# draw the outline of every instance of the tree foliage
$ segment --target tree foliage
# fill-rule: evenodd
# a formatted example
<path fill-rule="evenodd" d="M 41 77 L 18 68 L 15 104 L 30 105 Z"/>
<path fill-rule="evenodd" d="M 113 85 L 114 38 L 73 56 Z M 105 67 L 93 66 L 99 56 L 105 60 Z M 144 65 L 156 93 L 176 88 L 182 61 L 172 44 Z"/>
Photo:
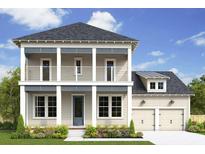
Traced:
<path fill-rule="evenodd" d="M 192 81 L 189 85 L 189 86 L 193 92 L 194 92 L 195 96 L 192 96 L 191 99 L 191 113 L 194 114 L 205 114 L 205 75 L 202 76 L 198 79 L 196 79 L 192 80 Z"/>
<path fill-rule="evenodd" d="M 20 79 L 20 70 L 21 69 L 17 68 L 16 69 L 9 71 L 7 76 L 5 76 L 2 80 L 0 84 L 0 115 L 3 119 L 5 121 L 11 121 L 15 123 L 17 123 L 18 115 L 19 117 L 20 103 L 20 88 L 18 84 L 18 82 Z"/>

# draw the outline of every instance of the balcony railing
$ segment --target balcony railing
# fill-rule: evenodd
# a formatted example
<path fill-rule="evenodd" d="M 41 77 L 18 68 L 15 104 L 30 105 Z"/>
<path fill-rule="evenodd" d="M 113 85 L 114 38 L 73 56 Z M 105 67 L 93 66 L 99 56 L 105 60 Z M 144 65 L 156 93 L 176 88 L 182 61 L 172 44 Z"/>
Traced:
<path fill-rule="evenodd" d="M 128 79 L 128 74 L 127 67 L 125 66 L 96 66 L 96 81 L 105 81 L 112 82 L 127 81 Z M 57 66 L 26 66 L 26 81 L 57 81 Z M 61 81 L 92 81 L 92 66 L 61 66 Z"/>

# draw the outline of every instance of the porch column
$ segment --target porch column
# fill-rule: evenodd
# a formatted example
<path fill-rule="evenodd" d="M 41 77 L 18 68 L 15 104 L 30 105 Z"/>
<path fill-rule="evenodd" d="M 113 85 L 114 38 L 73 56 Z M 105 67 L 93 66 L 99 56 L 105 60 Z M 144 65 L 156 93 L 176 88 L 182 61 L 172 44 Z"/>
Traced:
<path fill-rule="evenodd" d="M 57 81 L 61 81 L 61 48 L 57 48 Z"/>
<path fill-rule="evenodd" d="M 96 81 L 96 48 L 92 48 L 92 80 L 95 81 Z"/>
<path fill-rule="evenodd" d="M 21 47 L 20 50 L 20 60 L 21 58 L 20 65 L 21 69 L 20 73 L 21 81 L 25 81 L 25 67 L 26 59 L 24 49 L 24 47 Z"/>
<path fill-rule="evenodd" d="M 62 116 L 61 111 L 62 107 L 62 103 L 61 100 L 62 102 L 61 91 L 61 86 L 56 86 L 56 91 L 57 105 L 57 121 L 56 122 L 58 126 L 59 124 L 60 126 L 62 117 L 61 114 Z"/>
<path fill-rule="evenodd" d="M 96 86 L 92 86 L 92 126 L 96 127 L 96 115 L 97 117 L 96 113 L 96 109 L 97 111 L 96 106 Z"/>
<path fill-rule="evenodd" d="M 155 108 L 155 131 L 158 131 L 159 129 L 159 108 Z"/>
<path fill-rule="evenodd" d="M 20 89 L 20 114 L 22 115 L 24 122 L 25 126 L 26 124 L 26 120 L 27 122 L 26 117 L 26 97 L 25 86 L 22 86 L 21 84 Z"/>
<path fill-rule="evenodd" d="M 127 93 L 127 97 L 128 106 L 127 109 L 128 107 L 127 115 L 128 113 L 127 118 L 127 123 L 129 127 L 130 123 L 130 122 L 132 118 L 132 86 L 128 86 Z"/>
<path fill-rule="evenodd" d="M 128 48 L 128 81 L 131 82 L 132 80 L 132 52 L 131 48 L 132 47 Z"/>

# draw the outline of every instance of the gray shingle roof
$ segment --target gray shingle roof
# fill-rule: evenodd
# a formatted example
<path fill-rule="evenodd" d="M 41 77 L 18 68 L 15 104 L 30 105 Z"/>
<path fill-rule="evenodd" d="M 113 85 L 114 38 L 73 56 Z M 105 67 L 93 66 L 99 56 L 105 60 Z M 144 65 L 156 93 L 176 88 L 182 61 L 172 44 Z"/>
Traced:
<path fill-rule="evenodd" d="M 136 42 L 138 40 L 131 38 L 115 33 L 105 30 L 99 28 L 80 22 L 72 24 L 64 26 L 57 28 L 52 29 L 45 31 L 28 35 L 14 39 L 13 38 L 14 42 L 20 40 L 93 40 L 114 41 L 132 41 Z"/>
<path fill-rule="evenodd" d="M 169 77 L 165 75 L 152 71 L 138 71 L 135 73 L 141 76 L 146 79 L 169 79 Z"/>
<path fill-rule="evenodd" d="M 133 90 L 132 88 L 133 94 L 193 94 L 193 92 L 178 78 L 173 72 L 167 71 L 157 71 L 155 72 L 169 77 L 171 79 L 167 79 L 167 92 L 165 93 L 148 93 L 141 80 L 139 75 L 134 72 L 132 72 L 132 80 L 134 81 Z"/>

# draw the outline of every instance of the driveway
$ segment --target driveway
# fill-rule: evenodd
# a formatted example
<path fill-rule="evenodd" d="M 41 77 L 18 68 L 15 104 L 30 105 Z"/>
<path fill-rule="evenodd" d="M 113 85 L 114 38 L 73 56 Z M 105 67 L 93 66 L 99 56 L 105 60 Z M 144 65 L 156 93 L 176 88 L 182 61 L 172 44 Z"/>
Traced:
<path fill-rule="evenodd" d="M 155 144 L 160 145 L 205 145 L 205 135 L 195 134 L 197 133 L 192 133 L 184 131 L 144 131 L 144 139 L 150 141 Z"/>

